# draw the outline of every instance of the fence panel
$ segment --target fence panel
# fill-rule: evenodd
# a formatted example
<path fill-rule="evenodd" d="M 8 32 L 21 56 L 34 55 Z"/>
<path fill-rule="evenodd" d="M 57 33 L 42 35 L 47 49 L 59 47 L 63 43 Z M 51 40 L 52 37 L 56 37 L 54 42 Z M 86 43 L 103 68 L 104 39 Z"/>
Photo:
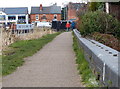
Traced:
<path fill-rule="evenodd" d="M 33 25 L 31 24 L 17 24 L 16 29 L 19 30 L 29 30 L 33 29 Z"/>

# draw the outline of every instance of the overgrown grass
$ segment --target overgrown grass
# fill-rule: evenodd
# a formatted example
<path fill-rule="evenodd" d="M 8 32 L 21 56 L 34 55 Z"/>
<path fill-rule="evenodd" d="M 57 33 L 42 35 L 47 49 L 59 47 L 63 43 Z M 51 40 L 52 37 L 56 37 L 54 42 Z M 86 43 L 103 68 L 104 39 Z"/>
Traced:
<path fill-rule="evenodd" d="M 78 69 L 82 79 L 82 81 L 85 85 L 87 87 L 99 87 L 97 80 L 96 82 L 96 77 L 95 76 L 92 72 L 89 66 L 89 64 L 86 60 L 84 56 L 84 52 L 82 48 L 78 46 L 77 38 L 74 36 L 74 32 L 73 34 L 73 46 L 76 56 L 76 62 L 78 65 Z"/>
<path fill-rule="evenodd" d="M 0 55 L 0 78 L 2 75 L 2 55 Z"/>
<path fill-rule="evenodd" d="M 30 40 L 22 40 L 14 43 L 9 46 L 10 49 L 6 51 L 2 52 L 4 53 L 2 59 L 2 75 L 7 75 L 11 73 L 16 70 L 16 68 L 22 65 L 23 65 L 24 60 L 22 59 L 29 56 L 31 56 L 39 50 L 46 44 L 51 41 L 58 35 L 61 33 L 59 32 L 60 33 L 50 34 L 49 34 L 38 39 Z"/>

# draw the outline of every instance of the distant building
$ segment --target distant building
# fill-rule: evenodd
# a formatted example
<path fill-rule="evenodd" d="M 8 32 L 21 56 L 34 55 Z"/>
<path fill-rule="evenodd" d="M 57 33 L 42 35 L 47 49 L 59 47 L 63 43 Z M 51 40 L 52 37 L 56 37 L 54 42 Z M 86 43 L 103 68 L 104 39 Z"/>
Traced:
<path fill-rule="evenodd" d="M 67 12 L 66 15 L 67 17 L 66 18 L 67 20 L 75 20 L 75 21 L 78 20 L 77 12 L 79 12 L 80 9 L 83 9 L 87 5 L 85 3 L 72 3 L 71 1 L 66 7 L 68 7 L 65 10 Z M 67 10 L 67 11 L 66 10 Z"/>
<path fill-rule="evenodd" d="M 18 24 L 28 24 L 28 8 L 26 7 L 20 7 L 16 8 L 17 7 L 13 8 L 0 8 L 0 24 L 3 24 L 8 25 L 13 23 Z"/>
<path fill-rule="evenodd" d="M 63 7 L 61 13 L 61 19 L 63 20 L 67 20 L 67 7 Z"/>
<path fill-rule="evenodd" d="M 56 5 L 57 4 L 55 4 L 51 6 L 43 7 L 41 3 L 39 7 L 31 7 L 30 21 L 31 22 L 39 22 L 44 21 L 51 22 L 53 20 L 61 20 L 61 7 Z"/>

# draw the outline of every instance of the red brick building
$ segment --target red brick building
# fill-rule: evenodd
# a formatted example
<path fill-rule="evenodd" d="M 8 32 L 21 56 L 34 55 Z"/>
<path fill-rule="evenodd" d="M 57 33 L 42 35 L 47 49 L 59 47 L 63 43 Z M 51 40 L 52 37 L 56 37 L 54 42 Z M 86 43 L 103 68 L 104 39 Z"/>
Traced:
<path fill-rule="evenodd" d="M 70 2 L 67 6 L 67 20 L 78 20 L 77 12 L 79 12 L 79 10 L 84 8 L 86 4 L 84 3 L 72 3 Z"/>
<path fill-rule="evenodd" d="M 51 22 L 53 20 L 59 20 L 57 21 L 61 20 L 61 7 L 56 5 L 57 4 L 51 5 L 53 6 L 43 7 L 42 5 L 41 3 L 39 7 L 31 7 L 30 21 L 31 22 L 39 22 L 44 21 Z"/>

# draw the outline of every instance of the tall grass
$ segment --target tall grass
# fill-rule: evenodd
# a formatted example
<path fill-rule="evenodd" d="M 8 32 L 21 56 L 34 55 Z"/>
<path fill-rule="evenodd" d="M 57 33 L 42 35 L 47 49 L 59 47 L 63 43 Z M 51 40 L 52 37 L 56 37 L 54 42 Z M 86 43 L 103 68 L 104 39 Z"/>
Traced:
<path fill-rule="evenodd" d="M 93 74 L 89 66 L 89 64 L 86 60 L 84 56 L 84 52 L 81 46 L 80 48 L 78 45 L 77 39 L 74 34 L 73 32 L 73 48 L 75 52 L 76 56 L 76 64 L 78 64 L 78 69 L 82 79 L 82 82 L 88 87 L 98 87 L 99 86 L 97 80 L 96 82 L 96 78 Z"/>

